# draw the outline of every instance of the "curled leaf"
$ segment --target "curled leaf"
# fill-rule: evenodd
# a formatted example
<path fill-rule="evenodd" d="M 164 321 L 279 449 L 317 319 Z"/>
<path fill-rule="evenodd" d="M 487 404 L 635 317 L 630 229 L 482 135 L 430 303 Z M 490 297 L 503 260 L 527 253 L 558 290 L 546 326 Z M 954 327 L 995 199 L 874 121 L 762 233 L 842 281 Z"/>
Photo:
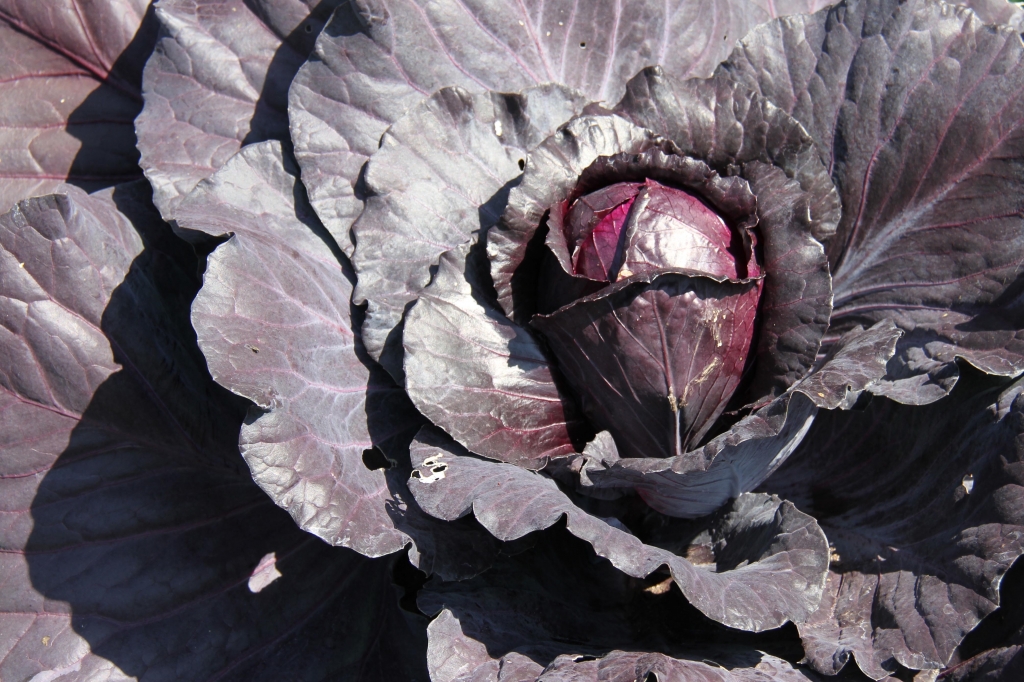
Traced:
<path fill-rule="evenodd" d="M 828 563 L 825 538 L 812 518 L 796 511 L 791 504 L 776 497 L 748 494 L 740 496 L 709 529 L 729 551 L 730 559 L 715 573 L 671 552 L 645 544 L 615 522 L 591 516 L 575 505 L 550 478 L 515 466 L 479 460 L 465 453 L 456 445 L 422 430 L 410 453 L 415 467 L 409 488 L 424 511 L 444 520 L 455 520 L 471 512 L 482 525 L 504 542 L 551 526 L 565 517 L 569 532 L 592 545 L 595 551 L 627 575 L 642 578 L 665 566 L 690 603 L 713 620 L 735 628 L 757 632 L 782 625 L 788 620 L 801 621 L 816 608 Z M 744 564 L 730 571 L 724 567 Z"/>

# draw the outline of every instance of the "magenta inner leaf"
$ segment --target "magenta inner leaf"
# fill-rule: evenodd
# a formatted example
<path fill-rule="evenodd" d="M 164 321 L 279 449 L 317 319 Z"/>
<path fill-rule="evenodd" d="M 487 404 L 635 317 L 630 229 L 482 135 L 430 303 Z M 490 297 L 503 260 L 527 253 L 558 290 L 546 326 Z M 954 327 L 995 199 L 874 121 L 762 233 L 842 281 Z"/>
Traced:
<path fill-rule="evenodd" d="M 669 268 L 688 269 L 716 276 L 737 279 L 748 276 L 742 245 L 733 231 L 718 214 L 697 196 L 648 179 L 642 192 L 638 195 L 627 223 L 623 243 L 623 262 L 618 274 L 618 278 Z"/>
<path fill-rule="evenodd" d="M 633 204 L 644 184 L 633 182 L 622 182 L 601 189 L 580 198 L 573 203 L 568 214 L 566 224 L 567 237 L 572 251 L 572 264 L 574 273 L 598 281 L 610 281 L 614 273 L 613 268 L 619 248 L 620 237 Z"/>
<path fill-rule="evenodd" d="M 573 273 L 593 280 L 610 282 L 637 274 L 649 273 L 668 268 L 690 270 L 733 279 L 760 275 L 760 270 L 754 258 L 747 256 L 741 239 L 719 215 L 700 198 L 688 192 L 648 179 L 642 183 L 630 182 L 617 183 L 578 198 L 570 207 L 564 226 L 572 257 Z"/>

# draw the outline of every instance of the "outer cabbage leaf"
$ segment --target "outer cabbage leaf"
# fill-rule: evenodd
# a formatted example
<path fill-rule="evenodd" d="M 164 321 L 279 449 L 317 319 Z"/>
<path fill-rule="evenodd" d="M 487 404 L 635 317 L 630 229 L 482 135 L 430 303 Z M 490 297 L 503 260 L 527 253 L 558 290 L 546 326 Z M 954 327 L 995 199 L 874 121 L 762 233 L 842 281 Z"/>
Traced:
<path fill-rule="evenodd" d="M 174 216 L 178 202 L 201 180 L 220 168 L 243 144 L 272 139 L 288 139 L 287 92 L 292 79 L 312 49 L 314 41 L 338 0 L 163 0 L 155 7 L 161 35 L 145 68 L 143 83 L 145 105 L 136 123 L 142 168 L 154 189 L 154 201 L 166 219 Z"/>
<path fill-rule="evenodd" d="M 389 128 L 365 169 L 366 208 L 351 229 L 357 245 L 352 260 L 358 278 L 354 302 L 369 304 L 361 332 L 370 356 L 382 362 L 395 378 L 401 378 L 400 323 L 405 310 L 430 281 L 431 270 L 443 252 L 462 244 L 496 222 L 504 208 L 509 187 L 519 175 L 528 150 L 554 132 L 557 127 L 580 112 L 586 103 L 580 94 L 563 87 L 548 85 L 528 89 L 519 94 L 486 93 L 474 96 L 459 88 L 444 88 L 419 104 Z"/>
<path fill-rule="evenodd" d="M 768 23 L 747 36 L 715 77 L 726 82 L 742 81 L 791 114 L 812 134 L 843 200 L 843 218 L 828 245 L 835 294 L 834 329 L 891 318 L 911 334 L 890 368 L 893 381 L 878 392 L 905 403 L 922 403 L 942 397 L 956 381 L 956 356 L 989 373 L 1010 376 L 1024 370 L 1024 338 L 1020 329 L 1024 262 L 1024 201 L 1019 178 L 1024 155 L 1024 52 L 1018 30 L 984 25 L 974 13 L 933 0 L 897 3 L 886 0 L 852 0 L 830 11 Z"/>
<path fill-rule="evenodd" d="M 0 4 L 0 179 L 0 212 L 6 212 L 17 200 L 50 192 L 65 181 L 93 190 L 141 177 L 132 121 L 141 109 L 141 67 L 156 40 L 156 24 L 147 12 L 148 0 L 108 0 L 79 3 L 69 0 L 41 3 L 28 0 L 3 0 Z"/>
<path fill-rule="evenodd" d="M 180 679 L 273 680 L 294 675 L 356 679 L 420 678 L 424 646 L 398 606 L 389 563 L 331 547 L 304 533 L 254 485 L 237 453 L 236 436 L 245 406 L 210 380 L 189 322 L 188 306 L 199 285 L 196 256 L 161 223 L 143 182 L 90 196 L 73 187 L 62 187 L 59 194 L 26 201 L 0 219 L 0 301 L 4 352 L 0 355 L 0 430 L 4 455 L 0 479 L 0 576 L 1 677 L 6 680 Z"/>
<path fill-rule="evenodd" d="M 817 670 L 834 675 L 853 655 L 862 671 L 877 680 L 893 670 L 896 662 L 913 669 L 936 669 L 946 665 L 959 642 L 999 603 L 999 580 L 1024 550 L 1024 481 L 1021 472 L 1024 397 L 1021 380 L 1012 385 L 976 374 L 965 375 L 949 397 L 927 406 L 905 406 L 877 397 L 862 411 L 819 414 L 799 450 L 761 487 L 792 499 L 798 507 L 818 518 L 834 549 L 828 584 L 818 612 L 799 627 L 810 662 Z"/>
<path fill-rule="evenodd" d="M 501 541 L 514 540 L 534 531 L 548 528 L 565 517 L 569 532 L 592 545 L 596 552 L 626 574 L 641 579 L 666 566 L 688 601 L 713 620 L 735 628 L 757 632 L 806 618 L 816 608 L 828 563 L 824 536 L 811 517 L 796 512 L 791 504 L 773 496 L 744 494 L 711 523 L 708 531 L 716 538 L 723 552 L 717 572 L 696 565 L 680 555 L 644 544 L 618 523 L 593 516 L 574 504 L 550 478 L 513 465 L 478 460 L 438 433 L 425 428 L 416 439 L 411 454 L 414 470 L 408 486 L 419 504 L 429 514 L 445 520 L 455 520 L 473 512 L 477 520 Z"/>
<path fill-rule="evenodd" d="M 194 303 L 192 320 L 213 375 L 223 385 L 257 403 L 240 431 L 240 446 L 257 482 L 307 530 L 330 542 L 373 557 L 393 552 L 414 540 L 409 557 L 423 570 L 457 581 L 487 568 L 497 549 L 490 536 L 471 526 L 439 527 L 414 502 L 404 484 L 409 473 L 407 444 L 422 422 L 403 391 L 363 351 L 358 336 L 359 311 L 350 306 L 352 271 L 309 207 L 296 176 L 298 170 L 277 141 L 246 146 L 217 173 L 201 183 L 179 207 L 178 231 L 194 241 L 234 234 L 210 256 L 203 288 Z"/>
<path fill-rule="evenodd" d="M 385 507 L 392 499 L 383 470 L 370 470 L 363 464 L 362 451 L 395 438 L 409 423 L 389 423 L 387 411 L 376 415 L 384 434 L 372 437 L 366 402 L 405 404 L 400 390 L 383 383 L 357 356 L 349 302 L 352 288 L 333 244 L 307 207 L 297 202 L 295 170 L 287 165 L 280 143 L 268 142 L 246 147 L 179 207 L 177 224 L 183 229 L 233 236 L 210 256 L 202 288 L 193 307 L 193 322 L 213 377 L 221 384 L 258 405 L 242 430 L 239 444 L 257 482 L 306 529 L 333 544 L 344 545 L 371 556 L 382 556 L 403 547 L 409 538 L 396 529 Z"/>
<path fill-rule="evenodd" d="M 557 383 L 549 361 L 530 332 L 505 317 L 494 300 L 482 246 L 466 244 L 443 255 L 433 280 L 408 314 L 404 328 L 406 389 L 419 411 L 472 452 L 532 469 L 542 469 L 550 459 L 570 455 L 584 442 L 590 428 L 575 410 L 573 401 Z"/>
<path fill-rule="evenodd" d="M 453 585 L 431 580 L 417 598 L 420 608 L 429 613 L 440 612 L 428 627 L 428 667 L 434 682 L 569 680 L 644 680 L 653 671 L 659 680 L 693 680 L 725 682 L 784 680 L 804 682 L 809 678 L 784 661 L 756 650 L 755 647 L 777 648 L 777 637 L 738 632 L 707 620 L 658 580 L 636 581 L 616 571 L 580 541 L 564 535 L 564 531 L 548 531 L 538 535 L 533 549 L 503 560 L 489 572 L 469 582 Z"/>
<path fill-rule="evenodd" d="M 487 91 L 512 92 L 543 83 L 559 83 L 578 90 L 589 99 L 613 102 L 621 96 L 625 82 L 644 66 L 660 63 L 679 77 L 706 76 L 727 55 L 732 43 L 755 25 L 773 16 L 817 9 L 827 4 L 818 0 L 787 0 L 781 3 L 746 0 L 714 0 L 710 3 L 686 0 L 590 3 L 585 11 L 570 1 L 502 3 L 406 0 L 361 0 L 340 6 L 318 40 L 316 50 L 297 75 L 289 97 L 290 126 L 296 153 L 315 210 L 340 244 L 345 244 L 350 225 L 361 212 L 363 196 L 358 174 L 367 157 L 373 153 L 385 129 L 421 99 L 444 86 L 458 86 L 474 93 Z"/>

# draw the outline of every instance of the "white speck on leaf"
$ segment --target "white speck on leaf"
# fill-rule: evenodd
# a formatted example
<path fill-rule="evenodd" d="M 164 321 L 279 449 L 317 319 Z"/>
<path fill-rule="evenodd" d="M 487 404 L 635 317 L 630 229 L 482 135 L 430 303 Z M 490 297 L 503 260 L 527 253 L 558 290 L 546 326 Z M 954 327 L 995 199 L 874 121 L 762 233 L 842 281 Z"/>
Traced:
<path fill-rule="evenodd" d="M 974 483 L 974 478 L 972 474 L 968 473 L 963 477 L 961 485 L 968 496 L 973 491 Z"/>
<path fill-rule="evenodd" d="M 283 575 L 276 568 L 276 553 L 272 552 L 265 555 L 253 571 L 248 581 L 248 588 L 253 593 L 258 593 Z"/>
<path fill-rule="evenodd" d="M 494 122 L 494 130 L 496 136 L 501 137 L 503 132 L 503 128 L 502 123 L 500 119 L 496 119 Z"/>

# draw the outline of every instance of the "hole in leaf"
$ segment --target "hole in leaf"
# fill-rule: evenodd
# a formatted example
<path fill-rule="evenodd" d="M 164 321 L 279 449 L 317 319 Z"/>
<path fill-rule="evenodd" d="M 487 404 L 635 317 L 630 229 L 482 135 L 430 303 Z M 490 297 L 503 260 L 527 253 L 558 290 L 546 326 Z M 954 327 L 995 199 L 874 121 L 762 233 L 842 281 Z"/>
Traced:
<path fill-rule="evenodd" d="M 440 464 L 432 468 L 432 472 L 435 473 L 440 473 L 446 470 L 448 465 L 444 464 Z"/>
<path fill-rule="evenodd" d="M 419 470 L 413 470 L 411 474 L 411 477 L 419 479 L 421 476 Z"/>
<path fill-rule="evenodd" d="M 371 470 L 385 470 L 391 468 L 391 462 L 377 447 L 364 450 L 362 456 L 363 462 L 366 467 Z"/>
<path fill-rule="evenodd" d="M 653 672 L 648 672 L 643 678 L 643 682 L 659 682 L 657 674 Z"/>
<path fill-rule="evenodd" d="M 519 159 L 518 162 L 519 169 L 522 171 L 525 169 L 525 159 Z"/>
<path fill-rule="evenodd" d="M 580 42 L 580 48 L 584 48 L 586 47 L 586 43 L 584 42 Z"/>
<path fill-rule="evenodd" d="M 311 24 L 307 23 L 304 28 L 304 29 L 306 33 L 310 33 L 312 32 L 312 28 Z"/>
<path fill-rule="evenodd" d="M 590 661 L 597 660 L 597 656 L 585 655 L 579 655 L 573 658 L 573 662 L 585 662 Z"/>

